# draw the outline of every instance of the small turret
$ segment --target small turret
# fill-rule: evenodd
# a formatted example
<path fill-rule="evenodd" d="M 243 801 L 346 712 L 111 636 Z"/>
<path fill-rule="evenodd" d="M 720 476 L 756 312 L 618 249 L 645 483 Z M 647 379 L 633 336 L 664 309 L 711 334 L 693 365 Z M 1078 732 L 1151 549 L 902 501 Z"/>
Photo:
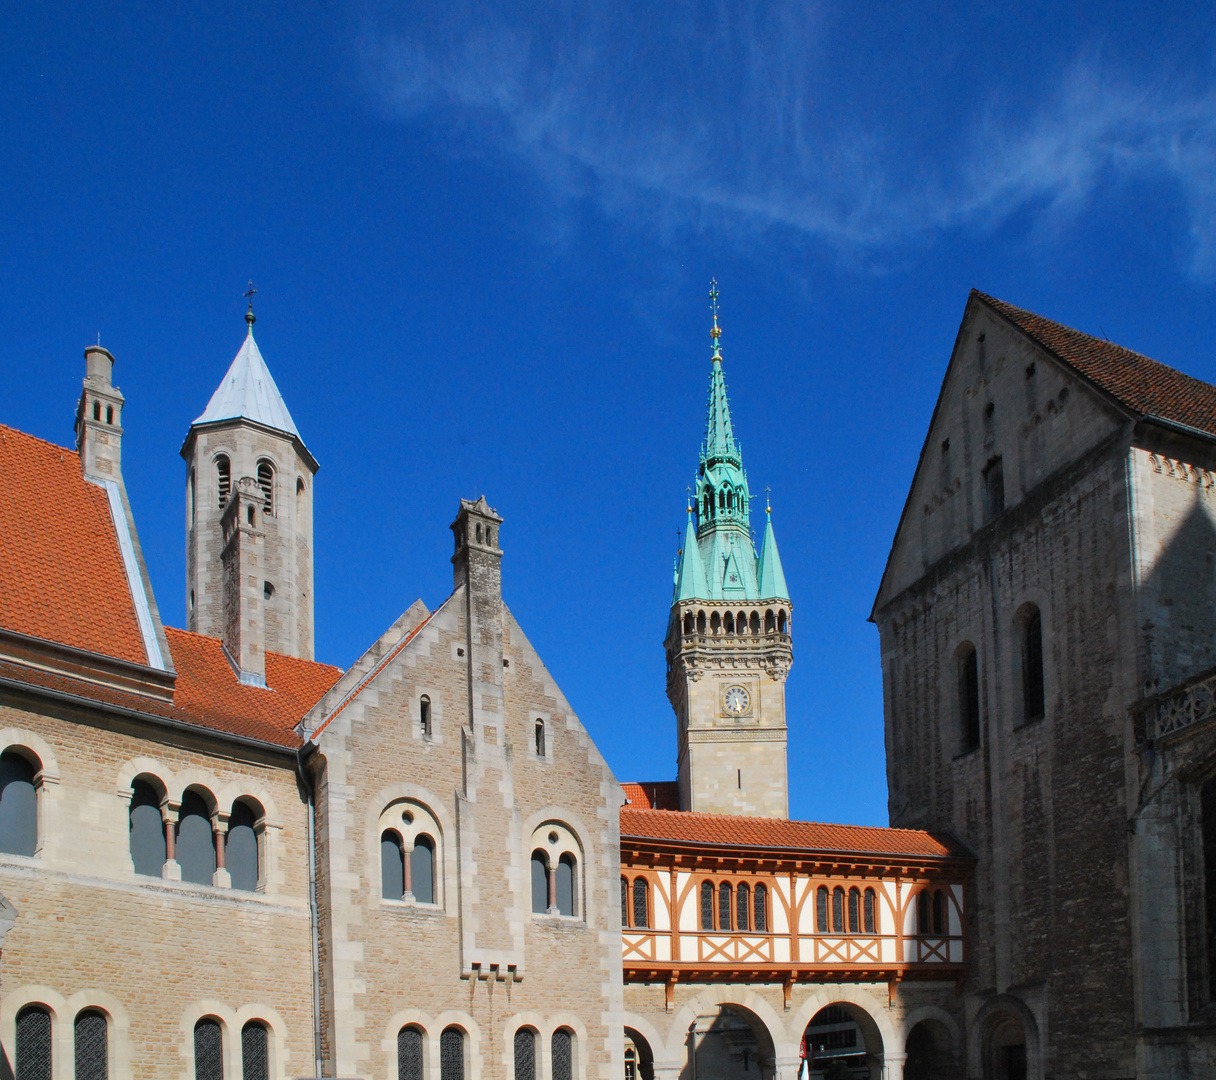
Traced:
<path fill-rule="evenodd" d="M 75 423 L 77 446 L 85 475 L 98 479 L 119 480 L 121 473 L 122 408 L 125 402 L 123 395 L 112 383 L 113 355 L 99 344 L 85 349 L 86 371 Z"/>

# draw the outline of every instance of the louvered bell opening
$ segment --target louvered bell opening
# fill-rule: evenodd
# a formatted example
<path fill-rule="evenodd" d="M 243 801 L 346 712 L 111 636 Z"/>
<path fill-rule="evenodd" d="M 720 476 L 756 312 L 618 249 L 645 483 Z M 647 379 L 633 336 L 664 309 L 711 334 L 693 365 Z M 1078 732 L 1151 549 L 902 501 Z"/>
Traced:
<path fill-rule="evenodd" d="M 265 511 L 269 516 L 274 514 L 274 472 L 273 467 L 268 461 L 259 461 L 257 468 L 257 482 L 263 494 Z"/>

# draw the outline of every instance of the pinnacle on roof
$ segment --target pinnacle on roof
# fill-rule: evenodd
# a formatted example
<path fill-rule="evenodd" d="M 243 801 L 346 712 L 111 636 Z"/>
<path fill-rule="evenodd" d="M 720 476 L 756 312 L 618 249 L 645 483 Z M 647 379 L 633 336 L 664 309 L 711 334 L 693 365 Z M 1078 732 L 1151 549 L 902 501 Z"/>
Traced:
<path fill-rule="evenodd" d="M 766 506 L 766 525 L 759 560 L 759 588 L 762 598 L 778 598 L 789 599 L 789 594 L 776 544 L 771 518 L 771 506 Z"/>
<path fill-rule="evenodd" d="M 700 555 L 697 540 L 695 524 L 689 507 L 685 537 L 679 560 L 675 586 L 675 602 L 692 599 L 708 597 L 709 593 L 705 570 Z"/>
<path fill-rule="evenodd" d="M 721 330 L 717 323 L 718 309 L 718 291 L 715 279 L 711 283 L 710 297 L 713 320 L 711 339 L 713 350 L 705 438 L 701 453 L 702 462 L 709 464 L 719 461 L 729 461 L 741 467 L 741 453 L 733 432 L 726 389 L 720 345 Z"/>
<path fill-rule="evenodd" d="M 301 438 L 280 392 L 254 340 L 252 304 L 246 318 L 248 329 L 245 340 L 219 386 L 212 396 L 204 412 L 193 422 L 192 426 L 232 419 L 244 418 L 265 426 Z"/>

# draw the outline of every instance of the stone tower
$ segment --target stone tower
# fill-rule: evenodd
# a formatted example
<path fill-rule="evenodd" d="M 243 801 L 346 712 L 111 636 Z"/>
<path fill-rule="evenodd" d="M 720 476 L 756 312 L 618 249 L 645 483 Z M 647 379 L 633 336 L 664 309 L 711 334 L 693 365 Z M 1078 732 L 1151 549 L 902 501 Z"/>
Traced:
<path fill-rule="evenodd" d="M 249 328 L 244 343 L 203 413 L 193 423 L 180 453 L 187 463 L 187 629 L 223 639 L 243 681 L 258 684 L 266 675 L 262 655 L 266 650 L 311 660 L 314 655 L 313 480 L 319 466 L 305 445 L 254 340 L 252 306 L 246 316 Z M 240 501 L 240 514 L 231 510 Z"/>
<path fill-rule="evenodd" d="M 713 349 L 705 440 L 701 448 L 694 502 L 689 507 L 684 543 L 678 556 L 667 636 L 668 695 L 677 717 L 680 800 L 683 810 L 782 818 L 788 817 L 787 742 L 784 682 L 792 661 L 790 629 L 791 604 L 776 545 L 768 506 L 761 551 L 757 554 L 750 526 L 750 494 L 730 416 L 720 350 L 716 285 L 710 289 L 714 320 L 711 336 Z"/>

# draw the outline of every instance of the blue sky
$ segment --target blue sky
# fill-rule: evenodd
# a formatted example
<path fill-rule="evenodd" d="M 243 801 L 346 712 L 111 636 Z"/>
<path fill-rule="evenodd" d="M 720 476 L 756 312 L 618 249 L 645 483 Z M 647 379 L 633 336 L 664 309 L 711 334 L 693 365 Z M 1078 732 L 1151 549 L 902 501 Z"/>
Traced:
<path fill-rule="evenodd" d="M 8 6 L 0 21 L 7 70 L 0 87 L 0 348 L 6 374 L 0 421 L 68 444 L 86 345 L 102 336 L 127 399 L 124 471 L 165 621 L 184 624 L 183 438 L 242 342 L 245 280 L 257 282 L 258 342 L 321 469 L 316 509 L 318 658 L 348 664 L 418 595 L 433 607 L 450 591 L 450 523 L 459 497 L 484 493 L 504 517 L 505 597 L 621 779 L 674 777 L 674 723 L 664 692 L 663 638 L 677 533 L 702 431 L 708 371 L 708 279 L 720 281 L 727 382 L 753 492 L 771 485 L 775 528 L 794 600 L 795 663 L 788 686 L 792 814 L 803 818 L 886 823 L 878 637 L 866 620 L 969 288 L 977 288 L 1216 381 L 1216 10 L 1199 5 L 652 3 L 188 3 Z"/>

